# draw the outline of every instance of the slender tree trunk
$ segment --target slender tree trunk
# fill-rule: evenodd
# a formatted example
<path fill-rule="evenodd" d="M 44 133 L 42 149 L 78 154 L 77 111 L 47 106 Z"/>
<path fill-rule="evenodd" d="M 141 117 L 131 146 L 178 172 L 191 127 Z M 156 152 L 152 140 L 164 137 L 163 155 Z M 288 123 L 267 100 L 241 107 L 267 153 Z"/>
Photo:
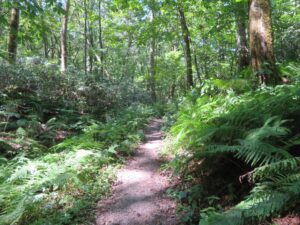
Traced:
<path fill-rule="evenodd" d="M 84 0 L 84 70 L 86 75 L 87 73 L 87 50 L 88 46 L 87 37 L 87 5 L 86 0 Z"/>
<path fill-rule="evenodd" d="M 54 36 L 54 38 L 56 45 L 55 46 L 57 47 L 57 51 L 56 54 L 57 52 L 57 57 L 58 61 L 58 63 L 61 57 L 61 54 L 62 50 L 61 49 L 61 45 L 60 41 L 58 37 Z"/>
<path fill-rule="evenodd" d="M 89 71 L 92 72 L 93 72 L 94 56 L 93 52 L 94 44 L 93 34 L 90 34 L 90 41 L 89 56 Z"/>
<path fill-rule="evenodd" d="M 258 75 L 261 84 L 274 84 L 278 83 L 279 79 L 275 64 L 275 59 L 273 49 L 272 24 L 271 26 L 271 11 L 270 4 L 269 0 L 250 0 L 249 15 L 249 22 L 250 42 L 251 62 L 252 68 L 254 73 Z"/>
<path fill-rule="evenodd" d="M 94 21 L 88 21 L 88 70 L 91 74 L 93 71 L 94 63 L 95 59 L 94 48 L 95 47 L 94 42 Z M 93 0 L 89 0 L 89 10 L 92 11 L 93 11 L 94 6 L 95 2 Z"/>
<path fill-rule="evenodd" d="M 197 49 L 193 48 L 194 60 L 194 62 L 196 70 L 197 77 L 200 85 L 201 85 L 201 80 L 200 69 L 198 64 L 198 60 L 196 52 L 196 50 Z"/>
<path fill-rule="evenodd" d="M 189 89 L 194 85 L 193 80 L 192 61 L 191 51 L 190 42 L 190 36 L 188 27 L 186 22 L 185 15 L 183 9 L 179 4 L 178 6 L 178 11 L 179 13 L 181 26 L 183 38 L 185 45 L 185 52 L 186 66 L 186 70 L 187 88 Z"/>
<path fill-rule="evenodd" d="M 155 32 L 153 32 L 152 35 L 150 43 L 150 81 L 150 85 L 151 97 L 153 102 L 156 102 L 157 98 L 156 97 L 155 73 L 156 75 L 155 66 L 155 61 L 156 49 L 156 45 Z M 152 8 L 150 13 L 151 13 L 150 17 L 150 21 L 152 25 L 152 29 L 155 30 L 154 24 L 153 23 L 155 19 L 155 13 L 153 8 Z"/>
<path fill-rule="evenodd" d="M 93 71 L 94 56 L 93 51 L 94 46 L 94 42 L 93 31 L 91 23 L 89 26 L 89 44 L 88 48 L 89 61 L 88 71 L 91 72 Z"/>
<path fill-rule="evenodd" d="M 169 97 L 170 99 L 174 99 L 175 95 L 176 85 L 175 83 L 172 83 L 170 90 Z"/>
<path fill-rule="evenodd" d="M 18 46 L 17 42 L 19 26 L 19 10 L 17 7 L 13 7 L 11 10 L 10 15 L 10 27 L 8 43 L 8 61 L 10 64 L 14 64 L 16 62 L 17 54 L 17 46 Z M 15 1 L 14 3 L 16 3 Z"/>
<path fill-rule="evenodd" d="M 241 3 L 236 3 L 236 8 L 235 12 L 236 18 L 236 23 L 237 29 L 236 33 L 237 51 L 237 59 L 238 71 L 242 71 L 244 69 L 249 66 L 250 61 L 249 60 L 249 52 L 247 44 L 246 26 L 246 22 L 247 18 L 245 7 L 243 2 L 239 2 Z"/>
<path fill-rule="evenodd" d="M 124 74 L 128 76 L 129 74 L 133 83 L 134 80 L 134 72 L 132 68 L 132 63 L 130 63 L 131 51 L 133 41 L 132 40 L 132 35 L 129 31 L 128 36 L 128 40 L 126 56 L 124 66 L 125 64 L 125 72 Z"/>
<path fill-rule="evenodd" d="M 99 39 L 100 55 L 100 59 L 101 63 L 100 68 L 100 77 L 103 77 L 104 75 L 104 54 L 103 50 L 104 46 L 103 42 L 102 25 L 102 0 L 99 0 L 98 10 L 99 12 L 98 11 L 99 15 L 98 13 L 99 19 L 98 24 L 99 28 L 98 29 L 99 35 Z"/>
<path fill-rule="evenodd" d="M 51 36 L 50 40 L 51 44 L 51 59 L 54 59 L 55 55 L 55 42 Z"/>
<path fill-rule="evenodd" d="M 49 57 L 49 45 L 48 40 L 46 34 L 43 35 L 43 40 L 44 52 L 44 56 L 47 60 Z"/>
<path fill-rule="evenodd" d="M 70 0 L 65 0 L 65 4 L 64 7 L 65 13 L 62 24 L 61 33 L 61 72 L 63 73 L 66 71 L 67 67 L 67 56 L 68 58 L 67 45 L 68 21 L 69 14 Z"/>
<path fill-rule="evenodd" d="M 0 19 L 3 19 L 1 18 L 3 14 L 3 10 L 2 3 L 3 5 L 2 0 L 0 0 L 0 16 L 1 14 Z M 4 35 L 3 34 L 3 29 L 0 29 L 0 36 Z"/>

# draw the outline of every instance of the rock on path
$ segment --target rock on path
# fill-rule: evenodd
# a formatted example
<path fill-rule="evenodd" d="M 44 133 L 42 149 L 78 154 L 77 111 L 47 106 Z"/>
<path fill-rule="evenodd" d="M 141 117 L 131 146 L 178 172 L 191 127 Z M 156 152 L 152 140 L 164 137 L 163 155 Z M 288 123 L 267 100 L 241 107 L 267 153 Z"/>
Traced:
<path fill-rule="evenodd" d="M 162 135 L 160 131 L 161 120 L 156 119 L 151 121 L 151 122 L 146 129 L 146 142 L 140 145 L 136 151 L 133 158 L 129 161 L 125 167 L 118 172 L 116 186 L 114 187 L 112 196 L 105 200 L 99 201 L 96 214 L 96 225 L 176 225 L 180 224 L 179 220 L 176 216 L 175 202 L 170 199 L 165 193 L 170 184 L 167 177 L 159 173 L 160 163 L 158 160 L 159 152 L 163 146 Z"/>

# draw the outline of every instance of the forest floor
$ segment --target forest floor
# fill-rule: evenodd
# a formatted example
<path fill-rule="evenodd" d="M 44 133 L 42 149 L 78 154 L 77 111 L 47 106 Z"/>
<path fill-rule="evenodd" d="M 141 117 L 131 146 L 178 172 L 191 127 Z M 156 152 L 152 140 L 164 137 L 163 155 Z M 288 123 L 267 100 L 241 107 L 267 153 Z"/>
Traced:
<path fill-rule="evenodd" d="M 162 173 L 160 169 L 162 162 L 159 161 L 159 153 L 163 146 L 162 134 L 160 131 L 162 121 L 158 119 L 153 119 L 145 130 L 146 142 L 142 143 L 136 150 L 133 156 L 117 174 L 117 180 L 113 188 L 112 195 L 108 198 L 99 202 L 97 207 L 96 216 L 96 225 L 176 225 L 180 224 L 180 220 L 176 215 L 176 204 L 171 198 L 166 195 L 166 190 L 172 185 L 167 175 Z"/>

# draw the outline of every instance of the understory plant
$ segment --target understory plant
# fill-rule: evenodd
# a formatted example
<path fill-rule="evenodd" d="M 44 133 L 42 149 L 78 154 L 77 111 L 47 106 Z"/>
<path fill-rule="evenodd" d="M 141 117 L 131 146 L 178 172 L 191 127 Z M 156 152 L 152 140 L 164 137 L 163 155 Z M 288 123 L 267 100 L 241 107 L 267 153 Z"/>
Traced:
<path fill-rule="evenodd" d="M 177 147 L 183 149 L 178 152 L 171 165 L 187 177 L 192 177 L 209 189 L 217 191 L 213 186 L 218 186 L 218 180 L 222 180 L 222 185 L 228 190 L 219 194 L 218 198 L 223 200 L 214 205 L 199 203 L 198 207 L 210 207 L 201 211 L 199 224 L 203 225 L 210 224 L 231 224 L 237 225 L 256 224 L 280 213 L 293 209 L 300 199 L 299 172 L 299 154 L 298 149 L 300 142 L 299 136 L 300 98 L 299 85 L 281 85 L 273 88 L 268 87 L 238 95 L 232 92 L 219 96 L 206 96 L 198 98 L 195 103 L 184 102 L 179 112 L 177 121 L 171 129 L 171 133 L 176 137 Z M 215 182 L 205 186 L 205 178 L 210 175 Z M 232 172 L 226 163 L 232 163 L 239 168 Z M 245 192 L 239 195 L 244 186 L 251 189 L 250 193 Z M 228 197 L 235 200 L 224 203 Z M 208 190 L 206 194 L 215 194 Z"/>
<path fill-rule="evenodd" d="M 132 106 L 118 113 L 112 113 L 107 115 L 107 122 L 99 122 L 95 121 L 90 125 L 84 128 L 82 134 L 77 135 L 68 138 L 62 142 L 47 149 L 41 149 L 33 155 L 29 152 L 20 153 L 9 160 L 2 157 L 0 163 L 0 224 L 33 224 L 37 225 L 52 224 L 80 224 L 81 219 L 86 219 L 88 212 L 98 199 L 108 194 L 110 189 L 110 185 L 114 178 L 114 170 L 123 157 L 131 153 L 139 141 L 143 139 L 143 134 L 142 129 L 144 125 L 153 114 L 154 111 L 148 107 L 136 106 Z"/>

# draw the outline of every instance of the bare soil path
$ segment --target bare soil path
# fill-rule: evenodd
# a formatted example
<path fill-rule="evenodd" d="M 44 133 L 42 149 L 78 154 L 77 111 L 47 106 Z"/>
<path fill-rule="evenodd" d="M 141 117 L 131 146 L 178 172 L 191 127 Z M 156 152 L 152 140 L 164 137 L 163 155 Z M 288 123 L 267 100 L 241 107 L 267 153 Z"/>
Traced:
<path fill-rule="evenodd" d="M 176 216 L 175 210 L 176 204 L 166 194 L 166 190 L 170 187 L 170 183 L 167 177 L 160 173 L 159 169 L 161 164 L 158 159 L 159 157 L 159 152 L 163 146 L 162 135 L 160 131 L 161 120 L 155 119 L 150 122 L 145 131 L 147 141 L 139 146 L 131 160 L 129 160 L 125 167 L 120 170 L 117 175 L 117 182 L 115 188 L 114 186 L 112 196 L 105 200 L 99 202 L 96 214 L 96 225 L 176 225 L 180 224 L 179 220 Z"/>

